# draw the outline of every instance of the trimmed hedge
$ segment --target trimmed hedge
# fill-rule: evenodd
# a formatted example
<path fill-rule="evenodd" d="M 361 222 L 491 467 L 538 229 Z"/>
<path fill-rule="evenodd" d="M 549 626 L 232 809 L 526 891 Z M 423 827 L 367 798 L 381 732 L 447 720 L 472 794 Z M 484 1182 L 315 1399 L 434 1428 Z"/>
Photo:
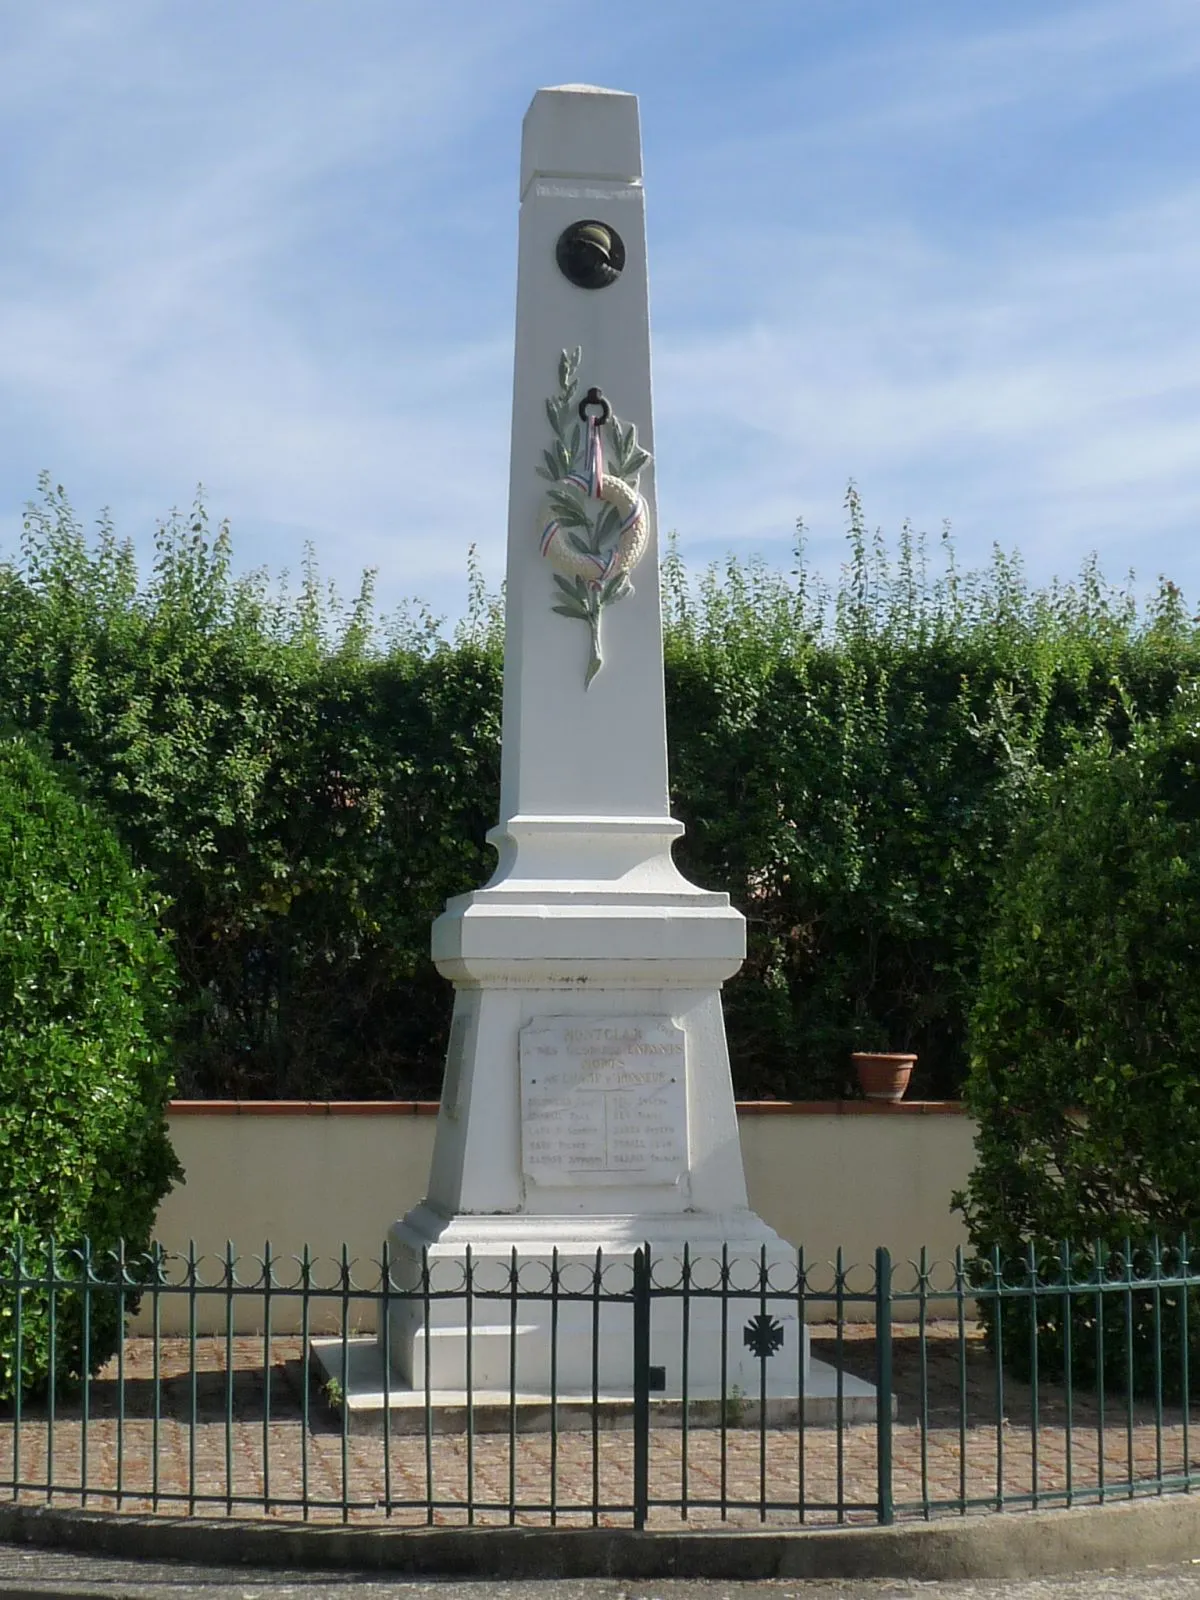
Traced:
<path fill-rule="evenodd" d="M 369 574 L 351 607 L 326 593 L 309 558 L 298 595 L 270 589 L 263 575 L 234 579 L 228 529 L 209 530 L 203 506 L 162 526 L 148 582 L 107 524 L 89 541 L 60 490 L 47 483 L 28 516 L 21 560 L 0 569 L 0 708 L 74 761 L 170 902 L 162 918 L 174 937 L 183 1001 L 176 1060 L 180 1090 L 189 1095 L 390 1097 L 438 1092 L 451 994 L 428 960 L 429 925 L 448 897 L 487 881 L 492 857 L 483 837 L 498 809 L 502 616 L 473 569 L 466 621 L 450 635 L 418 607 L 376 626 Z M 836 592 L 821 588 L 800 551 L 791 576 L 735 561 L 693 583 L 672 551 L 664 564 L 666 667 L 674 810 L 688 828 L 677 855 L 701 886 L 727 890 L 749 919 L 749 960 L 725 993 L 737 1092 L 809 1098 L 842 1091 L 851 1046 L 914 1048 L 921 1057 L 912 1093 L 957 1093 L 966 1064 L 966 1025 L 997 866 L 1039 773 L 1060 764 L 1079 731 L 1161 708 L 1197 666 L 1197 632 L 1168 585 L 1145 614 L 1088 568 L 1077 584 L 1032 591 L 1014 562 L 998 555 L 986 573 L 958 574 L 947 543 L 939 577 L 928 578 L 925 546 L 905 531 L 894 560 L 868 532 L 851 493 L 848 567 Z"/>
<path fill-rule="evenodd" d="M 1025 1240 L 1143 1238 L 1155 1229 L 1169 1238 L 1200 1227 L 1200 985 L 1200 695 L 1190 687 L 1167 718 L 1135 725 L 1124 748 L 1112 751 L 1106 740 L 1074 753 L 1052 779 L 1013 844 L 985 954 L 971 1029 L 972 1065 L 965 1098 L 980 1122 L 979 1160 L 969 1187 L 966 1214 L 976 1245 L 1010 1250 Z"/>
<path fill-rule="evenodd" d="M 158 1202 L 181 1173 L 167 1138 L 165 1108 L 170 1089 L 172 963 L 156 923 L 163 910 L 103 817 L 24 738 L 10 734 L 0 738 L 0 1275 L 11 1277 L 20 1255 L 30 1276 L 44 1276 L 55 1240 L 57 1270 L 70 1278 L 81 1270 L 76 1250 L 88 1239 L 97 1264 L 123 1240 L 131 1256 L 147 1249 Z M 31 1287 L 21 1297 L 20 1368 L 27 1393 L 44 1387 L 50 1370 L 52 1337 L 57 1378 L 65 1384 L 99 1368 L 116 1348 L 120 1331 L 115 1296 L 96 1297 L 85 1364 L 82 1300 L 69 1291 L 58 1295 L 52 1336 L 48 1293 Z M 12 1397 L 17 1371 L 17 1294 L 11 1287 L 0 1288 L 0 1400 Z"/>
<path fill-rule="evenodd" d="M 1189 684 L 1165 718 L 1135 723 L 1122 750 L 1101 739 L 1077 750 L 1043 787 L 1037 804 L 1013 842 L 982 967 L 971 1026 L 971 1070 L 965 1097 L 979 1124 L 974 1172 L 958 1204 L 982 1261 L 1002 1261 L 1030 1277 L 1030 1246 L 1045 1262 L 1065 1239 L 1091 1248 L 1085 1275 L 1120 1282 L 1179 1267 L 1182 1240 L 1200 1238 L 1200 993 L 1197 989 L 1197 954 L 1200 950 L 1200 692 Z M 1121 1389 L 1131 1379 L 1135 1394 L 1177 1396 L 1184 1338 L 1192 1368 L 1200 1361 L 1200 1293 L 1145 1288 L 1130 1295 L 1088 1294 L 1040 1299 L 1035 1324 L 1025 1306 L 986 1307 L 991 1342 L 1001 1333 L 1006 1363 L 1024 1377 L 1031 1372 L 1036 1328 L 1038 1371 L 1051 1379 L 1070 1365 L 1076 1381 Z"/>
<path fill-rule="evenodd" d="M 790 582 L 754 563 L 712 571 L 693 595 L 671 561 L 666 567 L 668 714 L 676 811 L 689 829 L 677 855 L 697 882 L 728 889 L 749 920 L 749 956 L 742 974 L 726 988 L 726 1013 L 741 1092 L 817 1098 L 842 1093 L 850 1049 L 913 1049 L 920 1058 L 911 1094 L 956 1095 L 966 1068 L 966 1033 L 999 863 L 1040 779 L 1096 728 L 1123 729 L 1133 709 L 1158 710 L 1198 668 L 1197 631 L 1169 584 L 1144 615 L 1089 566 L 1077 585 L 1030 590 L 1016 563 L 997 555 L 988 573 L 959 575 L 948 551 L 944 574 L 930 582 L 923 545 L 905 532 L 894 563 L 868 535 L 854 494 L 850 495 L 850 560 L 836 595 L 821 591 L 801 561 Z"/>
<path fill-rule="evenodd" d="M 1200 693 L 1189 685 L 1167 717 L 1133 725 L 1123 749 L 1102 741 L 1074 753 L 1048 783 L 1013 845 L 983 963 L 971 1028 L 972 1064 L 965 1097 L 978 1122 L 977 1162 L 966 1193 L 959 1198 L 975 1247 L 1008 1259 L 1034 1244 L 1044 1252 L 1062 1240 L 1105 1241 L 1119 1276 L 1149 1264 L 1157 1246 L 1174 1259 L 1181 1236 L 1200 1237 L 1200 1006 L 1196 977 L 1200 937 Z M 1130 1355 L 1139 1392 L 1154 1391 L 1156 1322 L 1161 1322 L 1170 1371 L 1178 1370 L 1181 1316 L 1178 1293 L 1138 1293 Z M 1075 1375 L 1095 1379 L 1095 1301 L 1086 1297 L 1072 1306 Z M 1124 1381 L 1127 1339 L 1120 1296 L 1107 1299 L 1106 1364 L 1111 1381 Z M 1063 1366 L 1064 1309 L 1050 1301 L 1039 1320 L 1040 1359 L 1050 1369 Z M 1027 1315 L 1005 1331 L 1015 1364 L 1028 1365 L 1032 1339 Z M 1192 1361 L 1200 1360 L 1200 1296 L 1190 1315 Z"/>

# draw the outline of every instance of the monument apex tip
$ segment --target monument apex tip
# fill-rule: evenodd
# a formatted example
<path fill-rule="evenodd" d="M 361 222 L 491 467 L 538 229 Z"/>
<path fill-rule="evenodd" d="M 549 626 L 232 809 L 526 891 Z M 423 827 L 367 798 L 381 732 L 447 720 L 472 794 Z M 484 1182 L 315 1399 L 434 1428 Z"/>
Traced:
<path fill-rule="evenodd" d="M 523 125 L 520 193 L 524 195 L 534 175 L 591 177 L 632 183 L 641 179 L 641 143 L 637 95 L 585 85 L 566 85 L 538 90 L 530 103 Z"/>
<path fill-rule="evenodd" d="M 629 91 L 624 91 L 596 85 L 580 83 L 571 83 L 553 86 L 548 86 L 537 92 L 550 93 L 568 93 L 617 96 L 623 98 L 637 98 Z"/>

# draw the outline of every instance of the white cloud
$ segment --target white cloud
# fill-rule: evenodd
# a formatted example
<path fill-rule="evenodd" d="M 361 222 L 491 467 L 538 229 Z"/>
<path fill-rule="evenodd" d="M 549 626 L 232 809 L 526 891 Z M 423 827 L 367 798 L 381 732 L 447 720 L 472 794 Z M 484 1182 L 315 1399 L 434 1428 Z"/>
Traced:
<path fill-rule="evenodd" d="M 823 54 L 779 51 L 725 85 L 716 31 L 680 52 L 676 27 L 692 9 L 666 0 L 635 61 L 658 162 L 650 168 L 661 512 L 694 551 L 778 547 L 802 513 L 835 553 L 845 479 L 857 477 L 873 521 L 956 522 L 968 558 L 995 538 L 1026 547 L 1034 571 L 1071 570 L 1094 544 L 1115 569 L 1172 562 L 1191 589 L 1200 588 L 1200 561 L 1183 537 L 1200 509 L 1195 285 L 1200 265 L 1194 134 L 1125 160 L 1119 117 L 1129 96 L 1174 93 L 1200 60 L 1200 19 L 1191 0 L 983 10 L 920 6 L 911 27 L 842 29 Z M 232 513 L 239 560 L 295 565 L 302 539 L 313 538 L 322 567 L 351 588 L 360 566 L 379 563 L 384 605 L 417 588 L 455 605 L 468 542 L 480 542 L 493 576 L 502 565 L 518 114 L 535 82 L 619 73 L 621 31 L 597 43 L 563 32 L 548 2 L 445 9 L 364 1 L 183 10 L 160 0 L 64 3 L 0 19 L 0 46 L 11 85 L 0 120 L 15 179 L 0 246 L 0 472 L 6 521 L 47 464 L 88 509 L 111 500 L 123 530 L 142 533 L 201 476 L 217 513 Z M 1003 206 L 930 179 L 938 163 L 1018 147 L 1026 184 Z M 1112 183 L 1074 184 L 1086 161 L 1060 148 L 1057 129 L 1098 119 L 1096 160 L 1114 159 Z M 696 114 L 719 91 L 739 105 L 736 135 Z M 676 93 L 674 122 L 655 107 L 656 82 Z M 508 106 L 503 148 L 490 135 Z M 1039 190 L 1040 166 L 1063 180 Z"/>
<path fill-rule="evenodd" d="M 1069 123 L 1138 94 L 1190 79 L 1200 64 L 1200 13 L 1190 0 L 1076 0 L 1050 8 L 1025 5 L 977 7 L 968 14 L 953 6 L 927 5 L 894 12 L 885 25 L 845 30 L 845 41 L 809 58 L 784 56 L 764 62 L 765 85 L 754 84 L 746 98 L 746 125 L 711 151 L 711 156 L 745 168 L 761 164 L 774 173 L 783 157 L 831 153 L 839 164 L 848 151 L 869 147 L 883 160 L 928 138 L 996 137 L 996 117 L 1012 118 L 1014 111 L 1050 124 Z"/>
<path fill-rule="evenodd" d="M 668 515 L 697 546 L 727 545 L 741 528 L 759 540 L 772 525 L 783 538 L 798 512 L 825 526 L 837 520 L 841 486 L 853 474 L 873 508 L 893 522 L 910 513 L 932 525 L 949 514 L 978 546 L 993 538 L 1030 545 L 1031 567 L 1045 577 L 1060 562 L 1073 569 L 1094 542 L 1140 567 L 1149 529 L 1170 540 L 1200 513 L 1200 326 L 1179 316 L 1200 273 L 1200 190 L 1192 188 L 1116 216 L 1020 231 L 1002 253 L 962 274 L 960 261 L 883 224 L 816 243 L 802 233 L 759 241 L 758 259 L 792 258 L 807 264 L 790 307 L 768 286 L 769 314 L 713 337 L 697 329 L 659 339 L 660 447 L 687 451 L 687 473 L 664 473 Z M 689 404 L 703 419 L 683 430 L 676 420 Z M 705 472 L 703 461 L 729 461 L 733 451 L 736 469 Z M 1200 581 L 1200 561 L 1188 556 L 1189 584 Z"/>
<path fill-rule="evenodd" d="M 317 298 L 301 252 L 328 255 L 328 186 L 358 182 L 363 169 L 386 159 L 386 202 L 420 216 L 465 94 L 485 71 L 505 22 L 488 12 L 467 38 L 456 25 L 429 23 L 375 59 L 342 30 L 339 61 L 313 63 L 296 54 L 269 72 L 261 48 L 239 63 L 214 62 L 211 44 L 194 58 L 159 6 L 105 7 L 112 33 L 96 27 L 96 14 L 71 9 L 15 41 L 23 81 L 52 88 L 62 101 L 64 120 L 45 148 L 28 141 L 28 159 L 46 180 L 28 182 L 23 216 L 9 218 L 22 249 L 0 253 L 0 398 L 21 420 L 9 459 L 27 438 L 68 457 L 84 477 L 118 487 L 121 506 L 147 519 L 204 475 L 217 510 L 230 507 L 264 534 L 286 528 L 293 551 L 309 536 L 350 571 L 382 556 L 410 582 L 462 567 L 467 542 L 489 508 L 476 485 L 485 471 L 502 482 L 504 448 L 479 440 L 480 472 L 464 471 L 453 415 L 467 384 L 507 395 L 511 354 L 466 331 L 458 344 L 421 354 L 370 346 L 370 312 L 364 314 L 357 348 L 321 349 L 302 318 Z M 29 104 L 9 103 L 7 117 L 29 136 Z M 55 178 L 69 169 L 70 204 L 58 205 Z M 71 116 L 71 92 L 86 80 L 85 109 Z M 45 457 L 26 465 L 25 494 Z M 136 154 L 139 132 L 159 144 Z M 103 127 L 105 107 L 120 126 Z"/>

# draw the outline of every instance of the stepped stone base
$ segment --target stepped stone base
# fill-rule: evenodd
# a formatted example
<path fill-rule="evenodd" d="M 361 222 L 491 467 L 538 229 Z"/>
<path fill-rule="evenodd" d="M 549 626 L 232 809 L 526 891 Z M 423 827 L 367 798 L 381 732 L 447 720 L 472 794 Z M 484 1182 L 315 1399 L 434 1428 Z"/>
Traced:
<path fill-rule="evenodd" d="M 334 1413 L 345 1418 L 351 1433 L 382 1433 L 386 1413 L 390 1430 L 397 1435 L 424 1433 L 426 1390 L 405 1387 L 393 1376 L 386 1386 L 383 1354 L 374 1336 L 348 1340 L 344 1372 L 341 1338 L 316 1338 L 310 1342 L 310 1370 Z M 594 1405 L 590 1394 L 560 1393 L 556 1408 L 548 1394 L 519 1391 L 514 1399 L 508 1389 L 474 1389 L 471 1406 L 473 1429 L 481 1433 L 507 1432 L 588 1431 L 595 1425 L 601 1431 L 632 1428 L 633 1391 L 600 1391 Z M 803 1396 L 767 1394 L 765 1427 L 795 1427 L 802 1416 L 806 1426 L 835 1427 L 839 1420 L 839 1374 L 831 1365 L 810 1357 Z M 731 1391 L 725 1396 L 688 1396 L 687 1415 L 688 1428 L 759 1428 L 760 1397 Z M 469 1411 L 464 1390 L 431 1389 L 429 1398 L 434 1433 L 465 1433 Z M 842 1425 L 873 1423 L 876 1417 L 875 1387 L 844 1372 L 840 1378 Z M 685 1410 L 680 1397 L 652 1397 L 650 1404 L 651 1427 L 680 1428 Z"/>

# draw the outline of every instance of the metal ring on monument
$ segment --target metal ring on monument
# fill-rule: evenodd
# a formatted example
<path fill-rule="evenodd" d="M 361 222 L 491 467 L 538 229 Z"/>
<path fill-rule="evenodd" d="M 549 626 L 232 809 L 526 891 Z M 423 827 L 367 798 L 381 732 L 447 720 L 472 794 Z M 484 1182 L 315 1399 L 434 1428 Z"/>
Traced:
<path fill-rule="evenodd" d="M 578 413 L 581 419 L 586 422 L 595 421 L 600 424 L 607 423 L 611 414 L 611 407 L 599 388 L 591 387 L 578 407 Z M 593 418 L 588 415 L 588 406 L 597 406 L 601 409 L 598 417 Z"/>

